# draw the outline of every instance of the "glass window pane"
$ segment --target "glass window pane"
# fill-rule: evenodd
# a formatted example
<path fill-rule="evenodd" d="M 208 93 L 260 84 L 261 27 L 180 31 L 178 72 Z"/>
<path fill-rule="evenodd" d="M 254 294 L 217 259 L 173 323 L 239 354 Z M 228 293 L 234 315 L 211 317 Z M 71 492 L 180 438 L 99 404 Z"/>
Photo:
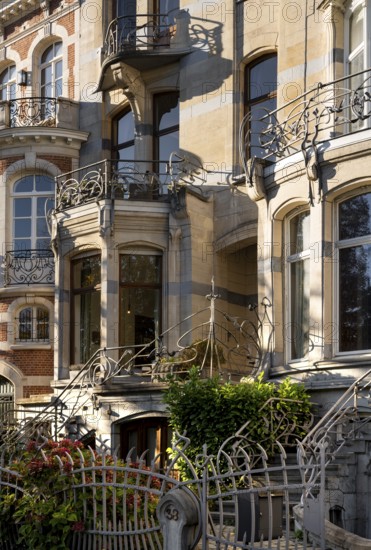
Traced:
<path fill-rule="evenodd" d="M 39 218 L 38 220 L 37 218 L 36 229 L 36 236 L 39 237 L 48 237 L 49 235 L 48 227 L 45 219 L 43 218 Z"/>
<path fill-rule="evenodd" d="M 35 187 L 37 192 L 54 192 L 55 184 L 54 185 L 54 180 L 50 177 L 41 175 L 37 175 L 36 177 L 35 175 L 35 181 L 36 185 Z"/>
<path fill-rule="evenodd" d="M 32 248 L 30 239 L 15 239 L 14 242 L 14 249 L 17 251 L 27 251 L 31 249 Z"/>
<path fill-rule="evenodd" d="M 126 143 L 126 142 L 134 140 L 134 132 L 135 128 L 134 121 L 134 117 L 132 111 L 129 111 L 122 116 L 117 122 L 117 143 L 118 145 Z"/>
<path fill-rule="evenodd" d="M 178 92 L 168 92 L 170 93 L 156 95 L 154 98 L 155 102 L 155 128 L 156 132 L 165 130 L 164 129 L 179 125 L 179 96 Z"/>
<path fill-rule="evenodd" d="M 17 181 L 14 186 L 14 192 L 17 193 L 25 193 L 32 192 L 34 188 L 34 180 L 33 176 L 27 176 Z"/>
<path fill-rule="evenodd" d="M 252 100 L 273 92 L 277 89 L 277 56 L 273 56 L 263 60 L 252 67 L 248 72 L 248 99 Z"/>
<path fill-rule="evenodd" d="M 14 237 L 17 238 L 30 237 L 31 235 L 31 220 L 29 219 L 23 219 L 19 218 L 19 219 L 14 220 Z"/>
<path fill-rule="evenodd" d="M 339 236 L 340 240 L 359 237 L 371 234 L 371 193 L 366 193 L 368 194 L 359 195 L 343 202 L 339 206 Z"/>
<path fill-rule="evenodd" d="M 62 55 L 62 42 L 56 42 L 54 45 L 54 57 L 58 57 L 58 56 Z"/>
<path fill-rule="evenodd" d="M 350 42 L 350 52 L 355 51 L 353 50 L 363 42 L 364 22 L 364 10 L 362 4 L 355 9 L 350 18 L 349 24 Z"/>
<path fill-rule="evenodd" d="M 100 284 L 101 276 L 100 256 L 91 257 L 82 259 L 76 262 L 74 266 L 73 277 L 73 285 L 75 289 L 89 287 L 93 287 Z"/>
<path fill-rule="evenodd" d="M 45 63 L 51 61 L 53 58 L 53 45 L 51 45 L 45 50 L 41 57 L 41 63 Z"/>
<path fill-rule="evenodd" d="M 272 136 L 266 132 L 271 122 L 269 115 L 270 112 L 276 110 L 276 98 L 272 98 L 250 106 L 250 144 L 249 142 L 251 156 L 255 156 L 262 157 L 267 155 L 268 151 L 265 145 L 268 146 L 272 139 Z"/>
<path fill-rule="evenodd" d="M 371 349 L 371 245 L 364 245 L 339 250 L 339 321 L 340 325 L 339 336 L 339 350 L 343 352 L 350 351 Z"/>
<path fill-rule="evenodd" d="M 291 359 L 299 359 L 305 357 L 309 350 L 309 263 L 309 259 L 303 260 L 292 263 L 290 267 L 291 283 L 291 323 L 290 327 L 291 355 Z"/>
<path fill-rule="evenodd" d="M 161 256 L 145 255 L 121 255 L 121 282 L 126 283 L 138 283 L 138 282 L 150 284 L 151 283 L 155 283 L 159 284 L 161 279 Z"/>
<path fill-rule="evenodd" d="M 32 202 L 31 198 L 16 198 L 18 199 L 14 199 L 14 216 L 15 218 L 24 217 L 31 217 L 32 207 Z"/>
<path fill-rule="evenodd" d="M 292 219 L 290 223 L 290 255 L 297 254 L 309 249 L 309 239 L 310 221 L 310 217 L 309 212 L 304 212 L 296 216 Z"/>

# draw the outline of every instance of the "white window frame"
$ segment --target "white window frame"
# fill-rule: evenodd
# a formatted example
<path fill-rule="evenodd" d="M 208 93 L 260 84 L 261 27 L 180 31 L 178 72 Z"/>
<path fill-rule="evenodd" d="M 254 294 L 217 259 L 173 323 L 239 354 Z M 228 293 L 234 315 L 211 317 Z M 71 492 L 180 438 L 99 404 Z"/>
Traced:
<path fill-rule="evenodd" d="M 292 318 L 292 291 L 291 268 L 292 265 L 299 262 L 310 261 L 311 255 L 311 250 L 310 243 L 308 248 L 298 253 L 290 254 L 290 229 L 291 223 L 296 217 L 306 213 L 310 216 L 310 212 L 307 208 L 303 208 L 286 217 L 284 229 L 285 245 L 285 259 L 286 303 L 286 317 L 285 340 L 285 354 L 289 363 L 307 363 L 310 346 L 310 335 L 308 335 L 308 352 L 302 357 L 292 358 L 292 333 L 294 322 Z M 310 330 L 310 322 L 308 318 L 308 330 Z M 309 305 L 310 303 L 310 289 L 308 289 L 309 295 Z"/>
<path fill-rule="evenodd" d="M 63 43 L 61 40 L 57 40 L 44 49 L 40 57 L 40 63 L 39 67 L 40 73 L 40 96 L 43 98 L 56 98 L 63 95 Z M 51 67 L 52 76 L 51 77 L 51 81 L 44 84 L 43 83 L 42 73 L 49 67 Z M 46 62 L 42 63 L 42 57 L 45 53 L 50 47 L 53 49 L 53 54 L 52 59 Z M 62 66 L 61 77 L 56 80 L 56 67 L 59 62 L 62 62 Z M 45 86 L 52 85 L 52 94 L 45 94 Z M 61 52 L 59 55 L 55 55 L 55 46 L 58 44 L 61 48 Z M 59 93 L 56 85 L 57 83 L 60 88 Z"/>
<path fill-rule="evenodd" d="M 50 192 L 36 191 L 36 185 L 35 178 L 40 176 L 47 177 L 53 181 L 52 177 L 45 174 L 29 174 L 21 177 L 15 181 L 12 187 L 11 199 L 12 225 L 12 235 L 13 249 L 17 251 L 16 244 L 16 240 L 21 241 L 21 237 L 16 239 L 15 234 L 15 199 L 31 199 L 31 216 L 25 216 L 24 219 L 31 219 L 31 235 L 23 238 L 31 241 L 31 245 L 30 248 L 24 250 L 32 250 L 37 249 L 37 240 L 42 237 L 37 236 L 37 220 L 42 216 L 37 216 L 37 198 L 45 198 L 50 199 L 50 208 L 55 195 L 54 191 Z M 17 183 L 27 177 L 33 177 L 33 192 L 18 192 L 14 190 Z M 22 248 L 18 250 L 23 250 Z"/>
<path fill-rule="evenodd" d="M 7 74 L 3 83 L 0 83 L 0 97 L 2 101 L 8 101 L 16 98 L 16 86 L 17 88 L 16 79 L 16 68 L 15 64 L 10 64 L 1 72 L 0 77 L 2 77 L 6 72 Z M 14 73 L 12 76 L 10 73 L 13 69 Z M 2 96 L 5 95 L 5 97 Z"/>

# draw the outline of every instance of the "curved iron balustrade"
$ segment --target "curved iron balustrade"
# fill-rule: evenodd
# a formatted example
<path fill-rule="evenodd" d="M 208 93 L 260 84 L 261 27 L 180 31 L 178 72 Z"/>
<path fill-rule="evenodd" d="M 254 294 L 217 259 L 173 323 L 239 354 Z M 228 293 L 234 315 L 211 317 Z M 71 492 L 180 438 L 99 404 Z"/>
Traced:
<path fill-rule="evenodd" d="M 109 56 L 122 52 L 136 50 L 147 50 L 148 48 L 169 47 L 171 38 L 175 35 L 175 25 L 169 18 L 168 14 L 137 14 L 135 17 L 131 16 L 122 16 L 115 19 L 109 25 L 105 38 L 104 47 L 106 55 Z"/>
<path fill-rule="evenodd" d="M 9 100 L 10 118 L 10 127 L 18 127 L 41 126 L 56 127 L 56 108 L 57 98 L 36 97 L 26 97 L 24 98 Z"/>
<path fill-rule="evenodd" d="M 4 286 L 8 286 L 24 284 L 26 285 L 35 284 L 54 284 L 54 275 L 55 271 L 54 256 L 52 251 L 47 249 L 40 250 L 36 249 L 29 249 L 27 250 L 13 250 L 5 252 L 4 261 Z"/>
<path fill-rule="evenodd" d="M 247 177 L 251 184 L 254 167 L 254 157 L 251 153 L 251 144 L 256 143 L 263 153 L 258 156 L 271 162 L 301 151 L 303 153 L 306 167 L 310 169 L 317 160 L 317 152 L 316 147 L 319 142 L 345 135 L 363 128 L 363 122 L 371 116 L 371 70 L 367 70 L 324 84 L 318 83 L 317 87 L 305 93 L 275 110 L 270 112 L 262 107 L 260 117 L 253 118 L 249 112 L 242 121 L 240 128 L 239 144 L 241 161 Z M 319 179 L 314 166 L 310 179 Z"/>

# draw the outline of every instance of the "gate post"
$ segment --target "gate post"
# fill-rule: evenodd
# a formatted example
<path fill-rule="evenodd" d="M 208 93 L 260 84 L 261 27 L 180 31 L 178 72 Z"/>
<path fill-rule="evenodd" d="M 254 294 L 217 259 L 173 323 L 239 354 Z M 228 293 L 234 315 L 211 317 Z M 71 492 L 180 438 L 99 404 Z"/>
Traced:
<path fill-rule="evenodd" d="M 200 531 L 199 527 L 200 517 L 199 508 L 196 497 L 184 490 L 180 489 L 174 489 L 162 497 L 157 507 L 157 513 L 161 526 L 164 538 L 164 543 L 163 550 L 189 550 L 194 547 L 200 536 Z"/>

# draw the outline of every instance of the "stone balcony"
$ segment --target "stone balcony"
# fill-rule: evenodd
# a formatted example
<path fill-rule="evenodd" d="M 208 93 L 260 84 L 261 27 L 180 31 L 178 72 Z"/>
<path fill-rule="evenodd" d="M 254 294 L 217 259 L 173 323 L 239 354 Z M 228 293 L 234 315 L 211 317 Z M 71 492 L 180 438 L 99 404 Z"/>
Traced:
<path fill-rule="evenodd" d="M 0 130 L 11 128 L 39 127 L 60 128 L 72 130 L 78 130 L 79 118 L 79 103 L 69 99 L 61 97 L 57 98 L 35 97 L 25 97 L 0 102 Z"/>

